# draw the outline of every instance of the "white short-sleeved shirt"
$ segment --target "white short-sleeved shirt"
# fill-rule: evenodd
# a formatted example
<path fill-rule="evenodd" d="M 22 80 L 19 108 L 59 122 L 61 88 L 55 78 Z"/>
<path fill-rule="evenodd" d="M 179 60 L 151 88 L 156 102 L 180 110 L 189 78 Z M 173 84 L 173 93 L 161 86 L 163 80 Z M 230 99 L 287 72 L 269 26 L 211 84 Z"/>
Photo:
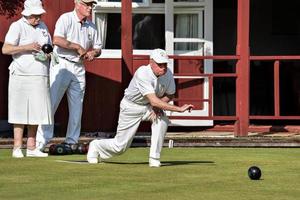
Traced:
<path fill-rule="evenodd" d="M 17 21 L 12 23 L 6 35 L 5 39 L 5 43 L 17 46 L 26 45 L 34 42 L 38 42 L 41 46 L 48 43 L 51 44 L 51 37 L 47 28 L 45 24 L 41 22 L 35 27 L 29 24 L 26 18 L 23 17 Z M 10 72 L 19 75 L 35 75 L 48 76 L 49 68 L 48 70 L 49 64 L 49 60 L 43 62 L 35 60 L 33 52 L 21 52 L 23 53 L 12 54 L 13 62 L 9 65 Z"/>
<path fill-rule="evenodd" d="M 60 16 L 56 23 L 55 27 L 54 36 L 60 36 L 73 43 L 76 43 L 82 46 L 83 48 L 88 49 L 92 48 L 95 49 L 101 49 L 102 45 L 100 38 L 98 34 L 97 29 L 94 23 L 87 19 L 81 25 L 81 23 L 75 11 L 71 11 Z M 69 60 L 76 62 L 81 62 L 81 61 L 77 52 L 73 50 L 66 49 L 58 46 L 54 46 L 54 52 L 56 53 L 61 57 L 67 58 Z"/>
<path fill-rule="evenodd" d="M 162 97 L 166 94 L 171 95 L 175 93 L 175 83 L 172 72 L 168 69 L 165 75 L 158 77 L 154 74 L 152 70 L 150 65 L 146 65 L 148 66 L 142 66 L 138 68 L 133 77 L 128 87 L 125 91 L 125 98 L 133 102 L 138 104 L 145 105 L 149 103 L 148 99 L 145 96 L 148 94 L 155 93 L 158 98 Z"/>

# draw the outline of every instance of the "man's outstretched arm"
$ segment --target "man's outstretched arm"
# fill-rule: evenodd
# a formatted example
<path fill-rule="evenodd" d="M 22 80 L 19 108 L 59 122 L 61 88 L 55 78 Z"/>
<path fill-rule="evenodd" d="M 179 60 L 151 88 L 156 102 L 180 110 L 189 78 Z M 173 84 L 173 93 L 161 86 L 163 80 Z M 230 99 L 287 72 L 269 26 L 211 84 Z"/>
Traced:
<path fill-rule="evenodd" d="M 152 94 L 147 94 L 146 96 L 148 99 L 152 107 L 161 108 L 159 109 L 165 110 L 179 112 L 183 112 L 187 110 L 189 110 L 189 111 L 194 108 L 194 105 L 190 104 L 185 104 L 182 106 L 181 107 L 167 103 L 165 100 L 168 101 L 169 97 L 166 96 L 161 99 L 157 97 L 154 93 L 150 93 Z"/>

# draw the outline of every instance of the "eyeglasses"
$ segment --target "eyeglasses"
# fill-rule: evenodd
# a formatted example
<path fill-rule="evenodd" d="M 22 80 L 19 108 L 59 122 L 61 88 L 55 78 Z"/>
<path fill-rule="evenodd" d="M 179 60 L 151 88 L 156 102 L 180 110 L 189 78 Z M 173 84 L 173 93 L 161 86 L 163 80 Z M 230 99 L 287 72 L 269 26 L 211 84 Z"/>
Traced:
<path fill-rule="evenodd" d="M 91 2 L 92 3 L 86 3 L 81 1 L 77 2 L 82 5 L 86 8 L 90 7 L 92 10 L 95 6 L 95 4 Z"/>

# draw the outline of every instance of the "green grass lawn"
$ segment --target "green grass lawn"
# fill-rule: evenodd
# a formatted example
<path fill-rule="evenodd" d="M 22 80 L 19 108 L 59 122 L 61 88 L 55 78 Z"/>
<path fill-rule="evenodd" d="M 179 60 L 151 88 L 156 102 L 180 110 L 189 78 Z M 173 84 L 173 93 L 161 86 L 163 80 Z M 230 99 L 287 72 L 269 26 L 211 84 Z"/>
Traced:
<path fill-rule="evenodd" d="M 300 200 L 300 148 L 181 148 L 163 149 L 161 168 L 148 168 L 148 148 L 131 148 L 124 154 L 97 165 L 86 164 L 84 155 L 56 156 L 51 156 L 47 158 L 29 158 L 17 159 L 11 158 L 11 150 L 0 150 L 0 199 L 45 200 L 49 199 L 54 200 L 82 199 L 89 200 L 95 199 L 99 200 L 125 200 L 129 199 L 138 200 L 158 200 L 162 199 L 183 200 L 261 200 Z M 252 164 L 260 167 L 262 171 L 261 180 L 253 181 L 248 178 L 247 171 Z M 61 161 L 75 161 L 72 163 Z"/>

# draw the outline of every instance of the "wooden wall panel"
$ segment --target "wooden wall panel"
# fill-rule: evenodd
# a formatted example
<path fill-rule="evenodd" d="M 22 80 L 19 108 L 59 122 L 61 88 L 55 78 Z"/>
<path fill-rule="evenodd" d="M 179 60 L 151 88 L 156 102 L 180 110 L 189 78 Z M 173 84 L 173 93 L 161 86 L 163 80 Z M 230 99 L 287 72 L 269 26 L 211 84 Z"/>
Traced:
<path fill-rule="evenodd" d="M 86 131 L 115 131 L 117 126 L 118 117 L 119 111 L 119 104 L 124 92 L 122 88 L 121 77 L 121 60 L 103 59 L 91 62 L 87 64 L 87 76 L 86 74 L 87 82 L 86 91 L 84 105 L 82 122 L 83 126 L 82 129 Z"/>

